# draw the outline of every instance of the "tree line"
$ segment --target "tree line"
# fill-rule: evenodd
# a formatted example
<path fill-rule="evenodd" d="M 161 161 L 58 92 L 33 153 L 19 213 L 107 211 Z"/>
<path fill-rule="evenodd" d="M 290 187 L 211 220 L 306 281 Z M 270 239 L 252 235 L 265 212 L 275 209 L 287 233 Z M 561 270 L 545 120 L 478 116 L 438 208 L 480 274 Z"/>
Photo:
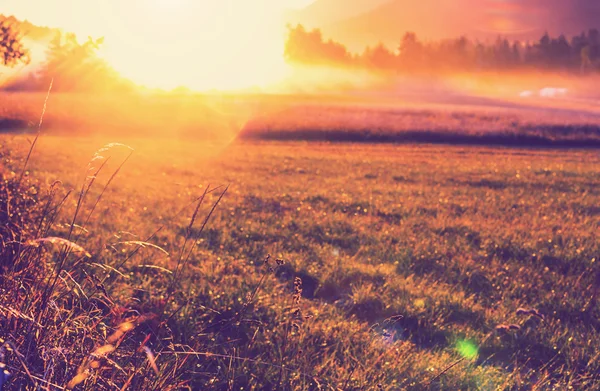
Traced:
<path fill-rule="evenodd" d="M 420 40 L 414 32 L 406 32 L 395 49 L 390 49 L 381 43 L 373 47 L 367 47 L 361 54 L 353 54 L 341 43 L 324 39 L 320 29 L 307 30 L 302 25 L 288 26 L 288 34 L 285 47 L 285 55 L 288 62 L 310 65 L 326 65 L 342 67 L 356 67 L 382 71 L 388 71 L 418 73 L 490 70 L 497 71 L 531 69 L 549 71 L 563 71 L 587 74 L 600 72 L 600 32 L 596 29 L 591 29 L 569 39 L 563 35 L 552 37 L 546 33 L 536 42 L 511 41 L 500 36 L 494 42 L 484 42 L 471 40 L 465 37 L 427 42 Z"/>

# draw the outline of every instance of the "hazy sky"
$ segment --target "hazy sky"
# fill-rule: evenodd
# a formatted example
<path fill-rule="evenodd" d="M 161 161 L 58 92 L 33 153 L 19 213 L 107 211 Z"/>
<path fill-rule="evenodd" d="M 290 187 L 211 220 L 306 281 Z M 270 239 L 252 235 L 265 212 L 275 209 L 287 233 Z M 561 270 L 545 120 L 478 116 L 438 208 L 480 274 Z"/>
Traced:
<path fill-rule="evenodd" d="M 9 15 L 14 15 L 22 19 L 28 19 L 34 23 L 54 27 L 59 26 L 66 29 L 97 35 L 106 33 L 106 22 L 127 23 L 136 24 L 136 21 L 157 17 L 157 13 L 168 19 L 172 17 L 196 19 L 200 22 L 205 22 L 210 18 L 200 16 L 207 13 L 215 19 L 222 22 L 229 17 L 232 24 L 238 22 L 242 17 L 248 19 L 277 16 L 283 9 L 303 8 L 316 0 L 162 0 L 2 0 L 2 13 Z"/>
<path fill-rule="evenodd" d="M 166 87 L 181 85 L 190 85 L 196 88 L 209 88 L 213 85 L 239 87 L 265 84 L 267 80 L 282 74 L 284 68 L 282 52 L 285 35 L 284 11 L 292 7 L 302 7 L 312 2 L 311 0 L 1 0 L 3 13 L 29 20 L 35 24 L 61 28 L 73 32 L 84 38 L 89 36 L 106 38 L 102 54 L 124 75 L 144 84 Z"/>
<path fill-rule="evenodd" d="M 81 37 L 106 37 L 101 54 L 123 75 L 143 84 L 162 87 L 185 85 L 198 89 L 262 85 L 286 75 L 287 69 L 283 58 L 286 10 L 305 7 L 314 2 L 314 6 L 308 8 L 302 16 L 322 21 L 324 27 L 341 15 L 364 14 L 372 7 L 383 7 L 381 13 L 371 12 L 371 19 L 323 30 L 328 37 L 338 40 L 350 47 L 354 44 L 360 50 L 367 44 L 379 41 L 396 43 L 406 28 L 426 37 L 455 36 L 477 30 L 506 35 L 514 32 L 545 29 L 573 34 L 600 22 L 600 0 L 390 0 L 390 4 L 382 5 L 383 0 L 22 0 L 1 0 L 2 12 L 41 25 L 60 28 L 77 33 Z"/>

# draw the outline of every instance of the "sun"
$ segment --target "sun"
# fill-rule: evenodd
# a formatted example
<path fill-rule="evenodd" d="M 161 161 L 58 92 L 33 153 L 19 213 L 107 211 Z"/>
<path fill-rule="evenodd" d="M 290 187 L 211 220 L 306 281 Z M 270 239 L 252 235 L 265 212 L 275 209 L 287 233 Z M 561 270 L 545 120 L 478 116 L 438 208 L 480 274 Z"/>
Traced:
<path fill-rule="evenodd" d="M 152 0 L 140 3 L 128 13 L 133 16 L 122 25 L 114 24 L 108 27 L 102 56 L 124 76 L 149 87 L 172 88 L 183 86 L 197 90 L 217 89 L 227 90 L 267 86 L 286 76 L 287 68 L 283 58 L 284 28 L 278 7 L 273 7 L 271 0 L 250 1 L 238 0 L 201 1 L 195 0 Z"/>
<path fill-rule="evenodd" d="M 285 32 L 284 10 L 291 8 L 299 8 L 309 5 L 313 0 L 61 0 L 2 0 L 4 11 L 36 24 L 60 28 L 77 34 L 83 40 L 89 36 L 105 38 L 101 54 L 119 73 L 135 82 L 151 87 L 172 88 L 183 86 L 197 90 L 226 90 L 269 86 L 286 76 L 289 71 L 283 59 Z"/>

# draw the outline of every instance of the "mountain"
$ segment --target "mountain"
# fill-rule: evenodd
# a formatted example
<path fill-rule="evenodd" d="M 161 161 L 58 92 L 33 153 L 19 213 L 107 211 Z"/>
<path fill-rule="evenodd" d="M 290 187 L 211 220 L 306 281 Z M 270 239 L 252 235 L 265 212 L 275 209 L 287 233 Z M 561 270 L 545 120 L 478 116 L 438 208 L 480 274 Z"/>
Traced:
<path fill-rule="evenodd" d="M 361 51 L 366 46 L 381 42 L 394 48 L 406 31 L 414 31 L 422 40 L 433 40 L 457 37 L 463 35 L 476 39 L 491 40 L 500 35 L 509 39 L 536 40 L 546 31 L 553 35 L 565 34 L 569 36 L 577 34 L 584 30 L 600 27 L 600 0 L 396 0 L 369 2 L 374 6 L 369 7 L 366 0 L 318 0 L 309 7 L 303 10 L 300 19 L 310 22 L 306 26 L 322 28 L 324 36 L 343 43 L 354 51 Z"/>

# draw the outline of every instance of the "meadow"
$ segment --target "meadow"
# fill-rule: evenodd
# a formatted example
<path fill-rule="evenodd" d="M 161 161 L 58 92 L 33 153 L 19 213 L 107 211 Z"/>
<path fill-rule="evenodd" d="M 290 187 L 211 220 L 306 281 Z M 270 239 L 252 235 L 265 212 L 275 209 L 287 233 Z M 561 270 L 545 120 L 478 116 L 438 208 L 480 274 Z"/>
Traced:
<path fill-rule="evenodd" d="M 306 137 L 306 129 L 325 132 L 335 125 L 349 134 L 357 116 L 380 119 L 386 112 L 355 112 L 344 108 L 306 112 L 308 105 L 267 116 L 271 127 L 255 119 L 234 142 L 212 144 L 193 138 L 45 134 L 38 141 L 23 179 L 18 179 L 33 136 L 10 133 L 2 135 L 3 221 L 0 337 L 4 341 L 2 357 L 12 375 L 6 389 L 40 389 L 239 390 L 600 390 L 599 258 L 600 198 L 600 155 L 596 149 L 509 147 L 484 142 L 440 145 L 397 138 L 368 141 L 368 137 Z M 392 113 L 396 129 L 452 129 L 475 133 L 489 125 L 504 133 L 514 119 L 508 114 L 459 114 L 430 109 Z M 599 142 L 597 129 L 581 127 L 580 144 Z M 295 137 L 269 136 L 268 129 L 284 129 Z M 290 110 L 298 120 L 277 124 Z M 555 140 L 558 133 L 543 133 L 543 140 Z M 573 138 L 573 132 L 562 131 L 563 139 Z M 373 130 L 371 122 L 357 122 Z M 555 123 L 573 123 L 562 117 Z M 530 117 L 531 125 L 542 120 Z"/>
<path fill-rule="evenodd" d="M 237 138 L 246 140 L 356 142 L 381 143 L 416 143 L 559 147 L 600 147 L 600 111 L 596 100 L 541 99 L 537 98 L 517 99 L 504 96 L 478 95 L 456 89 L 417 84 L 404 91 L 402 86 L 390 97 L 356 92 L 314 95 L 238 94 L 217 93 L 200 95 L 184 91 L 169 93 L 150 91 L 116 95 L 100 94 L 52 93 L 49 100 L 49 108 L 44 117 L 44 130 L 53 134 L 88 136 L 107 135 L 188 139 L 225 143 Z M 2 92 L 0 96 L 0 132 L 35 131 L 47 94 L 22 92 Z"/>

